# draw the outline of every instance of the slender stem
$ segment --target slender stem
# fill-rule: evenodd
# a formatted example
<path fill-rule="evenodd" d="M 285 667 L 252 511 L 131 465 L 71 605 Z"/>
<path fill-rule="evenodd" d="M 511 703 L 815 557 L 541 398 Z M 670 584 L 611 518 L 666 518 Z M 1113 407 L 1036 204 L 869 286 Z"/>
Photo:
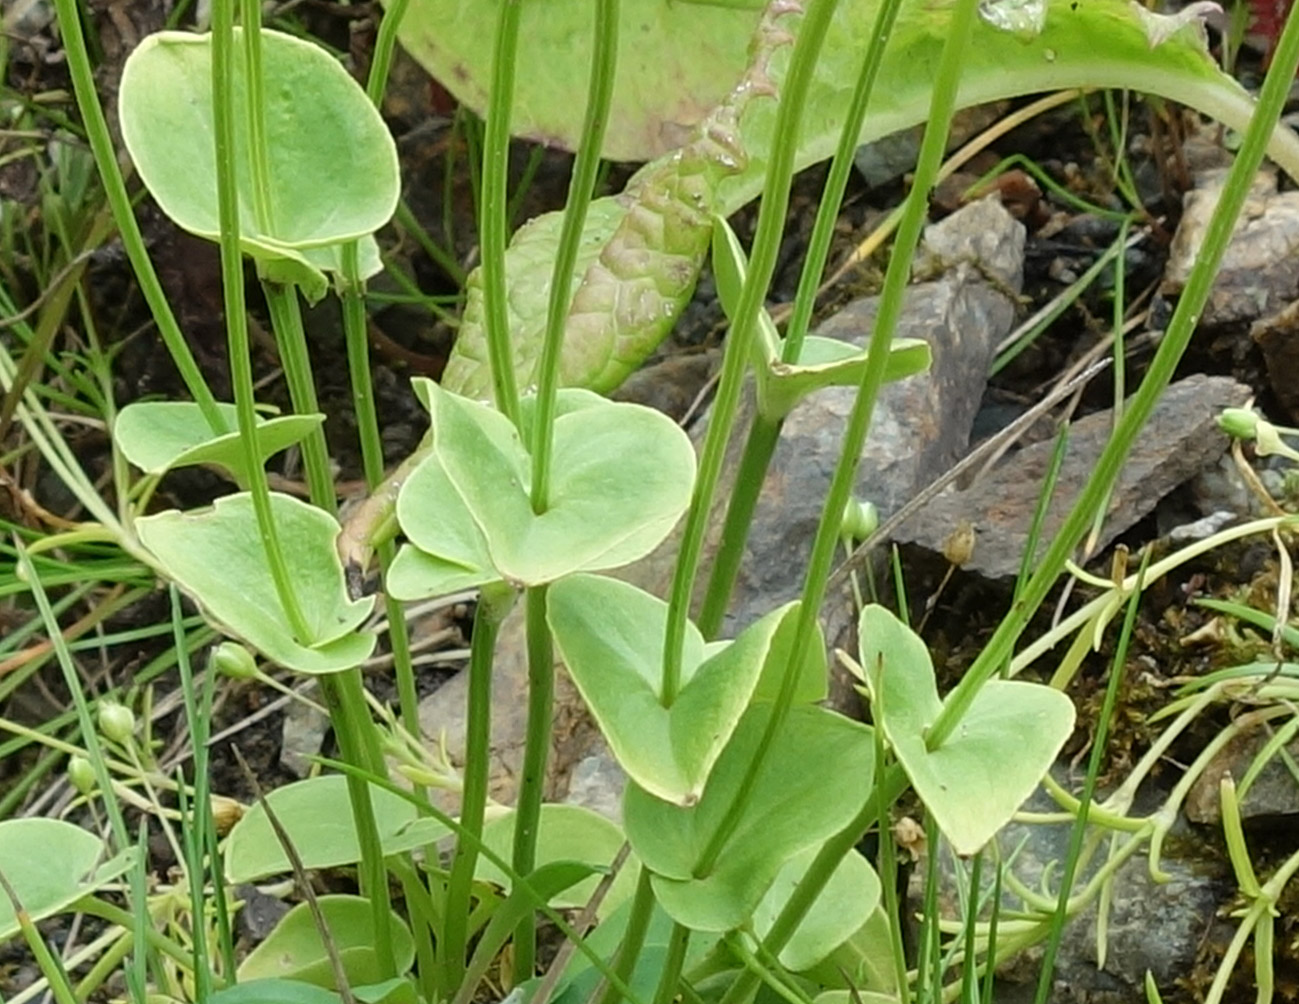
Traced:
<path fill-rule="evenodd" d="M 669 938 L 668 951 L 664 961 L 653 1004 L 673 1004 L 676 997 L 692 930 L 679 923 L 675 923 Z"/>
<path fill-rule="evenodd" d="M 249 488 L 261 540 L 278 597 L 297 641 L 309 645 L 313 640 L 285 562 L 271 506 L 270 494 L 256 442 L 254 393 L 244 293 L 235 153 L 236 149 L 233 107 L 233 0 L 217 0 L 213 5 L 212 54 L 212 89 L 217 190 L 220 228 L 220 251 L 231 379 L 234 392 L 240 439 L 249 475 Z"/>
<path fill-rule="evenodd" d="M 366 87 L 367 95 L 376 108 L 381 107 L 383 97 L 385 92 L 397 38 L 397 34 L 409 6 L 409 0 L 391 0 L 381 18 L 375 41 Z"/>
<path fill-rule="evenodd" d="M 490 746 L 491 684 L 493 655 L 501 623 L 514 601 L 514 591 L 502 583 L 492 583 L 482 589 L 474 619 L 468 677 L 466 740 L 460 821 L 461 827 L 476 838 L 480 837 L 484 820 L 489 778 Z M 467 958 L 468 935 L 466 922 L 469 916 L 473 877 L 478 856 L 478 842 L 458 839 L 450 871 L 446 895 L 444 931 L 440 945 L 444 995 L 449 999 L 454 996 L 463 979 Z"/>
<path fill-rule="evenodd" d="M 298 414 L 314 414 L 320 412 L 296 287 L 263 280 L 262 284 L 294 411 Z M 300 444 L 312 504 L 332 514 L 337 514 L 337 497 L 323 425 L 316 425 Z"/>
<path fill-rule="evenodd" d="M 263 235 L 274 235 L 274 220 L 264 98 L 260 0 L 240 0 L 244 62 L 245 110 L 247 133 L 247 147 L 251 167 L 253 212 L 257 227 Z"/>
<path fill-rule="evenodd" d="M 482 266 L 484 321 L 497 408 L 518 427 L 520 418 L 519 398 L 510 343 L 505 265 L 507 238 L 508 173 L 510 146 L 510 121 L 514 87 L 521 0 L 502 0 L 496 29 L 493 74 L 482 159 L 483 195 L 479 226 Z"/>
<path fill-rule="evenodd" d="M 770 420 L 760 412 L 755 415 L 736 474 L 734 489 L 728 503 L 719 546 L 715 556 L 696 625 L 706 639 L 715 639 L 721 630 L 726 611 L 744 555 L 744 545 L 767 471 L 779 440 L 782 422 Z"/>
<path fill-rule="evenodd" d="M 583 129 L 574 165 L 560 237 L 552 272 L 545 331 L 537 375 L 537 396 L 533 421 L 531 499 L 534 512 L 540 514 L 548 509 L 554 422 L 560 361 L 566 320 L 572 297 L 572 277 L 588 209 L 596 181 L 612 95 L 617 58 L 620 0 L 596 0 L 594 46 Z"/>
<path fill-rule="evenodd" d="M 342 249 L 344 280 L 341 295 L 344 331 L 354 411 L 356 415 L 364 476 L 369 489 L 374 492 L 384 480 L 384 459 L 371 373 L 365 304 L 359 276 L 357 242 L 351 242 Z M 412 736 L 420 735 L 417 688 L 410 647 L 409 632 L 403 608 L 400 602 L 385 593 L 384 601 L 402 724 Z M 385 574 L 396 552 L 391 540 L 383 540 L 376 547 L 381 572 Z"/>
<path fill-rule="evenodd" d="M 1261 90 L 1254 113 L 1176 308 L 1146 376 L 1094 466 L 1090 479 L 1024 589 L 1020 600 L 996 630 L 945 703 L 927 738 L 930 749 L 939 746 L 952 732 L 986 680 L 1008 659 L 1022 630 L 1044 600 L 1113 483 L 1129 451 L 1169 382 L 1194 332 L 1237 219 L 1285 101 L 1299 58 L 1299 17 L 1289 17 L 1273 62 Z"/>
<path fill-rule="evenodd" d="M 553 641 L 546 619 L 548 586 L 531 587 L 526 593 L 526 628 L 529 688 L 526 740 L 519 793 L 516 807 L 512 865 L 517 874 L 525 877 L 531 875 L 536 863 L 536 848 L 554 711 L 554 660 Z M 535 917 L 529 911 L 519 923 L 514 941 L 514 977 L 517 985 L 535 976 Z"/>
<path fill-rule="evenodd" d="M 876 400 L 883 384 L 891 340 L 902 309 L 911 269 L 911 260 L 926 219 L 929 192 L 941 165 L 960 78 L 961 60 L 977 15 L 976 0 L 960 0 L 954 8 L 938 66 L 927 126 L 918 159 L 911 193 L 908 197 L 885 278 L 862 378 L 844 433 L 841 450 L 812 547 L 789 661 L 762 737 L 734 799 L 700 859 L 696 874 L 708 874 L 739 823 L 772 743 L 787 717 L 797 680 L 799 659 L 795 655 L 814 643 L 817 619 L 834 559 L 844 509 L 850 499 Z"/>
<path fill-rule="evenodd" d="M 623 936 L 614 965 L 614 971 L 623 982 L 629 983 L 639 959 L 653 914 L 655 901 L 649 868 L 642 867 Z M 614 984 L 608 983 L 597 1004 L 619 1004 L 624 997 Z"/>
<path fill-rule="evenodd" d="M 683 534 L 671 592 L 665 632 L 661 700 L 664 706 L 671 706 L 680 687 L 684 640 L 696 575 L 713 500 L 720 477 L 727 443 L 733 428 L 745 374 L 757 328 L 757 319 L 775 268 L 784 226 L 806 93 L 838 0 L 812 0 L 801 24 L 790 61 L 773 133 L 778 138 L 769 159 L 749 268 L 728 336 L 720 379 L 700 459 L 698 475 Z"/>
<path fill-rule="evenodd" d="M 105 117 L 97 96 L 94 78 L 76 0 L 54 0 L 65 55 L 79 110 L 113 217 L 143 295 L 170 355 L 185 385 L 213 432 L 219 434 L 229 431 L 216 406 L 216 401 L 193 356 L 167 299 L 147 251 L 123 178 Z"/>

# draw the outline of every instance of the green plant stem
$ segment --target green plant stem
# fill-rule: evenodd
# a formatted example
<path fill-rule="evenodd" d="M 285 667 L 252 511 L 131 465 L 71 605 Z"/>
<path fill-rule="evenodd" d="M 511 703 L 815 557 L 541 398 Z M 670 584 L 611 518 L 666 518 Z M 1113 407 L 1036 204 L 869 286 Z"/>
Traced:
<path fill-rule="evenodd" d="M 409 0 L 391 0 L 381 17 L 375 40 L 366 87 L 367 95 L 376 108 L 381 108 L 391 66 L 393 53 L 397 42 L 397 34 L 409 6 Z"/>
<path fill-rule="evenodd" d="M 960 0 L 952 10 L 952 18 L 939 61 L 928 122 L 913 179 L 887 270 L 861 382 L 845 428 L 841 450 L 811 550 L 791 652 L 769 721 L 732 804 L 700 857 L 697 874 L 707 874 L 714 865 L 741 818 L 772 743 L 786 719 L 798 677 L 799 654 L 815 643 L 817 619 L 834 559 L 843 513 L 853 491 L 860 458 L 885 374 L 891 340 L 901 313 L 911 270 L 911 260 L 926 220 L 929 193 L 941 166 L 960 79 L 961 58 L 977 16 L 976 0 Z"/>
<path fill-rule="evenodd" d="M 254 215 L 258 229 L 264 234 L 275 234 L 269 161 L 269 149 L 266 130 L 261 35 L 261 13 L 260 0 L 240 0 L 244 65 L 245 113 L 248 133 L 247 139 L 252 178 L 252 199 Z"/>
<path fill-rule="evenodd" d="M 263 280 L 262 284 L 294 411 L 299 414 L 314 414 L 320 412 L 296 287 Z M 300 443 L 311 503 L 332 515 L 337 515 L 337 498 L 323 425 L 316 425 Z"/>
<path fill-rule="evenodd" d="M 357 422 L 364 478 L 372 494 L 384 480 L 384 459 L 371 373 L 365 304 L 359 274 L 357 242 L 351 242 L 343 248 L 344 283 L 341 295 L 343 323 L 353 404 Z M 418 696 L 407 623 L 401 603 L 385 593 L 384 600 L 402 724 L 413 737 L 421 734 L 418 711 Z M 395 553 L 392 540 L 383 540 L 375 547 L 381 572 L 386 575 Z M 389 13 L 383 23 L 388 24 Z"/>
<path fill-rule="evenodd" d="M 642 867 L 618 953 L 613 963 L 614 971 L 623 982 L 630 983 L 639 959 L 654 911 L 655 900 L 649 868 Z M 613 983 L 607 983 L 597 1004 L 620 1004 L 624 996 Z"/>
<path fill-rule="evenodd" d="M 698 565 L 727 446 L 735 420 L 747 364 L 751 358 L 759 314 L 774 271 L 784 227 L 806 94 L 838 0 L 811 0 L 799 28 L 778 109 L 773 135 L 777 137 L 768 162 L 749 268 L 727 339 L 722 370 L 701 454 L 697 479 L 685 524 L 670 595 L 665 634 L 660 701 L 667 708 L 675 701 L 681 682 L 684 639 Z"/>
<path fill-rule="evenodd" d="M 946 701 L 927 738 L 930 749 L 936 748 L 952 733 L 985 681 L 1009 658 L 1018 637 L 1049 592 L 1070 554 L 1087 530 L 1136 439 L 1170 381 L 1193 334 L 1239 214 L 1262 159 L 1271 132 L 1280 115 L 1299 60 L 1299 19 L 1289 18 L 1275 53 L 1275 60 L 1262 87 L 1253 116 L 1208 227 L 1176 309 L 1146 375 L 1093 468 L 1091 477 L 1024 589 L 1020 601 L 1004 619 Z"/>
<path fill-rule="evenodd" d="M 314 642 L 289 575 L 272 512 L 270 494 L 256 442 L 256 415 L 243 282 L 239 211 L 235 159 L 236 145 L 232 101 L 233 0 L 218 0 L 213 5 L 212 48 L 212 87 L 220 235 L 220 252 L 231 380 L 234 392 L 240 438 L 250 481 L 249 487 L 260 537 L 276 592 L 293 634 L 302 644 Z"/>
<path fill-rule="evenodd" d="M 668 950 L 663 965 L 653 1004 L 673 1004 L 677 994 L 692 931 L 680 923 L 675 923 L 669 937 Z"/>
<path fill-rule="evenodd" d="M 870 98 L 901 0 L 885 0 L 877 15 L 824 187 L 780 357 L 787 364 L 797 364 L 807 332 L 828 256 Z M 718 552 L 714 560 L 697 624 L 706 638 L 714 638 L 720 630 L 743 556 L 743 546 L 783 423 L 758 413 L 750 430 L 728 506 Z"/>
<path fill-rule="evenodd" d="M 229 430 L 216 407 L 216 401 L 191 352 L 163 290 L 146 248 L 118 162 L 110 132 L 99 100 L 76 0 L 54 0 L 65 55 L 79 110 L 111 211 L 126 253 L 162 338 L 183 382 L 214 434 L 223 434 Z"/>
<path fill-rule="evenodd" d="M 495 37 L 492 83 L 486 121 L 482 163 L 482 204 L 479 219 L 479 237 L 482 256 L 481 274 L 484 292 L 484 319 L 496 406 L 518 428 L 520 423 L 519 395 L 514 373 L 510 339 L 505 264 L 507 237 L 508 178 L 511 110 L 514 93 L 516 53 L 522 3 L 518 0 L 505 0 L 500 6 Z"/>
<path fill-rule="evenodd" d="M 483 587 L 475 614 L 468 671 L 468 703 L 460 823 L 462 829 L 476 838 L 481 836 L 488 790 L 490 751 L 491 684 L 493 655 L 501 624 L 515 599 L 514 591 L 502 583 L 493 583 Z M 440 946 L 444 995 L 448 1000 L 454 996 L 463 979 L 467 960 L 468 934 L 466 922 L 469 916 L 473 877 L 478 856 L 478 842 L 458 837 L 450 870 L 445 903 L 445 923 Z"/>
<path fill-rule="evenodd" d="M 512 862 L 515 873 L 526 877 L 531 874 L 536 865 L 536 850 L 554 710 L 554 660 L 553 641 L 546 619 L 548 586 L 529 587 L 525 595 L 528 674 L 528 712 L 522 773 L 516 807 Z M 514 940 L 514 978 L 517 985 L 535 976 L 535 916 L 529 911 L 519 923 Z"/>
<path fill-rule="evenodd" d="M 532 472 L 531 499 L 534 513 L 540 514 L 548 509 L 554 422 L 561 355 L 564 341 L 565 324 L 572 297 L 572 276 L 596 179 L 609 113 L 617 58 L 620 0 L 596 0 L 594 48 L 583 128 L 571 178 L 559 241 L 552 271 L 544 337 L 537 372 L 537 391 L 532 433 Z"/>

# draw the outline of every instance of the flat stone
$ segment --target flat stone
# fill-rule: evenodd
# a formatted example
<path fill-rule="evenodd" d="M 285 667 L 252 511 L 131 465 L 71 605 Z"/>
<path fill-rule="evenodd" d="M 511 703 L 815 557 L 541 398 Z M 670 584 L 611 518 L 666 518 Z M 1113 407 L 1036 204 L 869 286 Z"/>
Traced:
<path fill-rule="evenodd" d="M 1150 512 L 1166 494 L 1217 461 L 1229 445 L 1226 435 L 1217 428 L 1216 417 L 1223 407 L 1243 405 L 1250 395 L 1249 388 L 1227 377 L 1196 375 L 1169 386 L 1138 438 L 1114 486 L 1107 517 L 1097 544 L 1101 548 Z M 972 523 L 977 538 L 972 556 L 963 568 L 989 578 L 1009 578 L 1018 574 L 1038 499 L 1056 443 L 1045 440 L 1013 454 L 971 488 L 942 494 L 898 529 L 894 539 L 941 554 L 944 543 L 963 519 Z M 1112 412 L 1104 411 L 1087 416 L 1071 425 L 1068 447 L 1045 518 L 1037 556 L 1041 557 L 1075 503 L 1108 440 L 1113 421 Z"/>
<path fill-rule="evenodd" d="M 1218 751 L 1192 786 L 1184 806 L 1187 817 L 1195 823 L 1217 824 L 1221 819 L 1220 781 L 1229 776 L 1237 783 L 1242 781 L 1257 757 L 1271 738 L 1271 731 L 1258 726 L 1233 737 Z M 1293 817 L 1299 815 L 1299 782 L 1280 757 L 1274 755 L 1260 771 L 1239 803 L 1241 818 L 1245 820 L 1268 818 Z M 1299 759 L 1299 740 L 1294 740 L 1285 747 L 1289 758 Z"/>

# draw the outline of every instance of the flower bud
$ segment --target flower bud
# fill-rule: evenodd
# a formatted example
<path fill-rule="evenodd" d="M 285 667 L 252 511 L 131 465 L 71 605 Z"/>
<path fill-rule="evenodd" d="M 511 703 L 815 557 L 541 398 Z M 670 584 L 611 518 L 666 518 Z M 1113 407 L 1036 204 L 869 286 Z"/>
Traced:
<path fill-rule="evenodd" d="M 100 702 L 98 708 L 98 724 L 101 732 L 109 739 L 122 745 L 127 745 L 133 741 L 135 726 L 135 716 L 131 710 L 118 702 L 105 700 Z"/>
<path fill-rule="evenodd" d="M 68 758 L 67 775 L 70 782 L 82 796 L 89 796 L 95 788 L 96 780 L 93 765 L 84 757 L 75 755 Z"/>
<path fill-rule="evenodd" d="M 879 523 L 878 513 L 873 503 L 850 498 L 846 506 L 841 526 L 841 534 L 856 540 L 865 540 L 875 531 Z"/>
<path fill-rule="evenodd" d="M 1218 417 L 1217 421 L 1220 428 L 1229 435 L 1235 438 L 1246 440 L 1254 439 L 1259 422 L 1259 415 L 1253 409 L 1233 407 L 1224 409 Z"/>
<path fill-rule="evenodd" d="M 244 680 L 258 678 L 260 674 L 254 656 L 244 646 L 232 641 L 224 641 L 213 648 L 209 658 L 209 667 L 230 678 Z"/>

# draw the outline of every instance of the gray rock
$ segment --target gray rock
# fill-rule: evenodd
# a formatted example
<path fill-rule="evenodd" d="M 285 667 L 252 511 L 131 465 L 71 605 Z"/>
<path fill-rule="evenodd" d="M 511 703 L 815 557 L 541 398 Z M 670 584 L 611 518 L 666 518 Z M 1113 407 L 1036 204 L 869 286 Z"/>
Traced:
<path fill-rule="evenodd" d="M 1228 775 L 1239 785 L 1275 731 L 1259 724 L 1232 738 L 1213 758 L 1191 788 L 1184 807 L 1187 817 L 1197 823 L 1215 824 L 1221 821 L 1220 781 Z M 1261 770 L 1239 803 L 1241 818 L 1245 820 L 1299 816 L 1299 781 L 1281 756 L 1274 755 Z M 1293 740 L 1285 746 L 1285 755 L 1292 763 L 1299 758 L 1299 740 Z"/>
<path fill-rule="evenodd" d="M 1272 315 L 1293 302 L 1299 293 L 1299 192 L 1278 193 L 1275 173 L 1261 172 L 1257 177 L 1227 249 L 1199 323 L 1209 326 L 1251 322 Z M 1180 294 L 1202 245 L 1210 219 L 1220 199 L 1225 171 L 1208 171 L 1197 179 L 1198 187 L 1185 194 L 1183 217 L 1173 241 L 1161 293 L 1166 296 Z"/>
<path fill-rule="evenodd" d="M 1227 437 L 1217 427 L 1216 416 L 1223 407 L 1242 404 L 1249 396 L 1249 388 L 1229 378 L 1196 375 L 1169 386 L 1134 445 L 1113 489 L 1107 518 L 1097 546 L 1103 547 L 1152 510 L 1164 495 L 1217 461 L 1228 447 Z M 969 489 L 943 494 L 905 523 L 894 538 L 941 554 L 944 542 L 962 519 L 972 523 L 977 536 L 971 559 L 962 567 L 990 578 L 1010 578 L 1018 573 L 1044 476 L 1056 444 L 1048 440 L 1018 451 Z M 1113 421 L 1109 411 L 1092 414 L 1072 424 L 1066 454 L 1044 522 L 1038 553 L 1040 557 L 1072 508 L 1108 440 Z"/>

